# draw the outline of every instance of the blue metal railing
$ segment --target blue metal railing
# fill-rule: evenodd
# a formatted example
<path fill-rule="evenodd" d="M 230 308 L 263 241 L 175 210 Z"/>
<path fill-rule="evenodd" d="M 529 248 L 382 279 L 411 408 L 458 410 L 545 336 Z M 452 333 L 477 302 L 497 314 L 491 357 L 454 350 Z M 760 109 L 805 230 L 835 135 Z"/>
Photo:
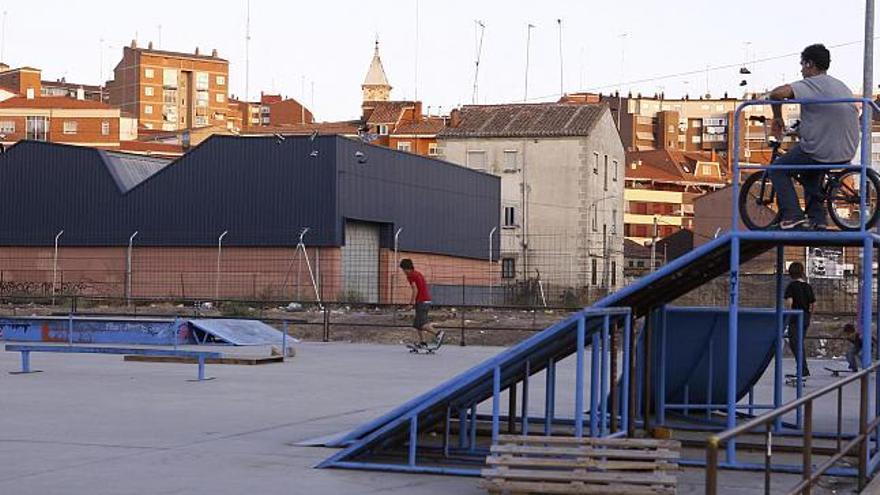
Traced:
<path fill-rule="evenodd" d="M 860 227 L 860 231 L 864 233 L 866 226 L 866 202 L 865 194 L 867 183 L 867 169 L 870 165 L 870 157 L 868 151 L 871 134 L 871 123 L 868 117 L 869 112 L 866 111 L 869 106 L 880 112 L 880 107 L 872 100 L 868 98 L 842 98 L 825 100 L 809 99 L 771 100 L 756 100 L 744 102 L 738 105 L 734 112 L 733 135 L 732 179 L 733 189 L 732 232 L 739 232 L 739 210 L 740 176 L 741 170 L 794 170 L 808 168 L 812 169 L 839 170 L 843 169 L 860 170 Z M 740 165 L 739 159 L 740 153 L 741 117 L 744 109 L 751 106 L 792 104 L 801 105 L 842 104 L 854 104 L 859 102 L 862 107 L 860 122 L 861 135 L 860 164 L 854 165 L 828 164 L 780 165 L 758 166 Z"/>

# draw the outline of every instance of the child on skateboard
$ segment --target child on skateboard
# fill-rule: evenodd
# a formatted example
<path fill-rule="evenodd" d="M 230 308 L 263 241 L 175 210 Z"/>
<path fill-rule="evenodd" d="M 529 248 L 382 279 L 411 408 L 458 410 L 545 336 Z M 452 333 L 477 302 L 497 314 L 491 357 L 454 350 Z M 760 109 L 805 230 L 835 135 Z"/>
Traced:
<path fill-rule="evenodd" d="M 411 288 L 411 293 L 410 304 L 415 308 L 415 314 L 412 326 L 417 330 L 419 340 L 416 346 L 427 347 L 427 343 L 424 334 L 427 333 L 433 336 L 433 342 L 436 347 L 442 345 L 444 334 L 442 330 L 438 331 L 434 329 L 433 324 L 428 321 L 428 314 L 431 304 L 431 298 L 425 278 L 422 273 L 416 270 L 411 259 L 405 258 L 400 261 L 399 266 L 406 275 L 409 284 Z"/>

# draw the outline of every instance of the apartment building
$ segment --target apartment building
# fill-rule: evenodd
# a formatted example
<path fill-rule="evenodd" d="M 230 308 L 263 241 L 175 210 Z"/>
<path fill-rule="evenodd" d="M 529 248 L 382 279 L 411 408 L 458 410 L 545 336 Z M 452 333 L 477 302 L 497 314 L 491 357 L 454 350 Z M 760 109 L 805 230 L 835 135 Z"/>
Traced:
<path fill-rule="evenodd" d="M 449 125 L 438 134 L 438 154 L 441 159 L 501 177 L 501 208 L 498 221 L 501 244 L 501 277 L 512 284 L 540 280 L 546 293 L 559 294 L 570 288 L 589 297 L 622 286 L 623 264 L 624 151 L 607 104 L 550 104 L 467 105 L 451 113 Z"/>
<path fill-rule="evenodd" d="M 30 67 L 10 68 L 8 65 L 0 63 L 0 87 L 15 94 L 31 98 L 41 95 L 41 90 L 42 86 L 41 79 L 41 70 L 36 68 Z"/>
<path fill-rule="evenodd" d="M 67 81 L 62 77 L 54 81 L 44 80 L 41 81 L 41 88 L 40 95 L 45 96 L 65 96 L 73 98 L 77 98 L 81 94 L 84 99 L 109 103 L 109 95 L 103 86 L 97 85 L 81 84 Z"/>
<path fill-rule="evenodd" d="M 312 112 L 298 101 L 292 98 L 286 98 L 279 94 L 267 94 L 261 92 L 260 101 L 252 102 L 240 100 L 232 96 L 229 101 L 229 110 L 227 116 L 227 129 L 236 132 L 250 132 L 259 127 L 273 127 L 303 125 L 313 123 L 314 119 Z"/>
<path fill-rule="evenodd" d="M 133 40 L 131 46 L 123 48 L 123 57 L 114 69 L 114 79 L 106 84 L 110 103 L 135 116 L 143 128 L 148 129 L 171 131 L 209 126 L 226 127 L 226 117 L 229 110 L 228 91 L 229 61 L 219 57 L 216 49 L 209 55 L 201 54 L 198 48 L 192 53 L 173 52 L 153 49 L 152 42 L 145 48 L 139 48 Z"/>
<path fill-rule="evenodd" d="M 0 142 L 7 146 L 23 139 L 106 148 L 117 148 L 120 143 L 120 110 L 101 102 L 67 97 L 16 96 L 0 102 Z"/>
<path fill-rule="evenodd" d="M 642 245 L 648 245 L 658 239 L 674 234 L 681 229 L 694 229 L 694 199 L 723 187 L 729 182 L 728 172 L 712 153 L 690 152 L 665 149 L 660 150 L 633 152 L 626 153 L 625 192 L 624 234 L 627 239 Z"/>
<path fill-rule="evenodd" d="M 662 93 L 649 96 L 612 94 L 576 93 L 562 97 L 561 101 L 583 103 L 603 101 L 608 104 L 619 128 L 622 141 L 628 152 L 666 149 L 693 152 L 714 152 L 724 160 L 733 153 L 734 110 L 745 100 L 731 97 L 714 98 L 704 96 L 693 99 L 687 96 L 679 99 L 667 99 Z M 749 117 L 767 117 L 771 115 L 771 108 L 765 104 L 745 107 L 740 120 L 740 161 L 752 161 L 751 153 L 766 151 L 766 135 L 763 123 Z M 799 108 L 794 105 L 783 105 L 783 114 L 789 126 L 799 118 Z M 746 95 L 752 100 L 759 95 Z"/>

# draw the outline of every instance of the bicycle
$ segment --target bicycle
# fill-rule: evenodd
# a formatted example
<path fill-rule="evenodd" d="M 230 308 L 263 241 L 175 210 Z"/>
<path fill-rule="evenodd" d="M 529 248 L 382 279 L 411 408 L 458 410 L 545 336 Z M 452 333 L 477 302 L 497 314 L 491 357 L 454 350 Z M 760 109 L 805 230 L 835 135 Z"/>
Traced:
<path fill-rule="evenodd" d="M 861 170 L 847 170 L 828 170 L 820 186 L 821 195 L 816 200 L 824 203 L 832 222 L 842 231 L 857 231 L 861 228 L 860 206 Z M 776 208 L 775 193 L 769 175 L 769 170 L 762 170 L 748 176 L 741 186 L 739 197 L 740 218 L 749 230 L 765 230 L 774 225 L 778 225 L 782 213 Z M 878 208 L 878 191 L 880 191 L 880 176 L 873 169 L 867 168 L 867 182 L 868 193 L 866 197 L 867 228 L 873 227 L 880 218 L 880 208 Z M 767 142 L 771 149 L 771 163 L 779 157 L 781 142 L 769 136 Z M 753 116 L 748 119 L 754 121 L 765 122 L 766 118 Z M 794 178 L 799 181 L 799 176 L 795 173 Z M 765 137 L 767 132 L 765 124 Z"/>

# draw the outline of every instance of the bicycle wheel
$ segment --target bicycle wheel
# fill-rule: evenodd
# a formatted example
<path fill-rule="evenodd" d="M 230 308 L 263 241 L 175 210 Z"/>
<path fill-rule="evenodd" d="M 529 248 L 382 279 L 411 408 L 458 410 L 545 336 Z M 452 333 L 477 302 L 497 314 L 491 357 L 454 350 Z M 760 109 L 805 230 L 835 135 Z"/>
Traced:
<path fill-rule="evenodd" d="M 740 189 L 739 202 L 740 218 L 749 230 L 762 230 L 779 221 L 780 213 L 775 207 L 775 192 L 768 176 L 762 170 L 747 177 Z"/>
<path fill-rule="evenodd" d="M 828 179 L 833 181 L 826 202 L 827 209 L 833 222 L 842 230 L 854 231 L 860 229 L 861 222 L 860 209 L 860 170 L 850 170 L 839 174 L 836 178 Z M 874 170 L 868 169 L 867 180 L 866 208 L 867 228 L 871 227 L 877 222 L 880 211 L 878 207 L 878 190 L 880 190 L 880 178 Z"/>

